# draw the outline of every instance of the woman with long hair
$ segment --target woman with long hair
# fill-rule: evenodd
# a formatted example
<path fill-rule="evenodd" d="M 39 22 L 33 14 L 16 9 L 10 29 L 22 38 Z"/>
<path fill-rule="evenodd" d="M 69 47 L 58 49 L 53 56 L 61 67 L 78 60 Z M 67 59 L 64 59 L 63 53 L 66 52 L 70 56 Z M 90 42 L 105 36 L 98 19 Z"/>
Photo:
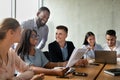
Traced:
<path fill-rule="evenodd" d="M 38 41 L 39 36 L 38 36 L 36 31 L 33 29 L 34 30 L 30 29 L 27 29 L 22 32 L 22 36 L 21 40 L 16 49 L 16 51 L 21 58 L 21 59 L 25 61 L 26 64 L 32 67 L 33 71 L 35 71 L 37 73 L 43 73 L 49 75 L 57 75 L 61 76 L 65 74 L 64 73 L 68 70 L 66 69 L 58 69 L 60 70 L 52 69 L 45 69 L 48 68 L 52 68 L 56 66 L 58 66 L 58 64 L 61 66 L 63 66 L 67 63 L 65 62 L 61 63 L 55 63 L 49 62 L 47 58 L 45 56 L 40 50 L 41 49 L 38 49 L 35 47 Z"/>
<path fill-rule="evenodd" d="M 49 75 L 54 75 L 63 76 L 64 74 L 68 69 L 69 68 L 65 69 L 49 69 L 52 68 L 57 67 L 64 66 L 68 63 L 66 62 L 52 62 L 48 61 L 48 60 L 45 56 L 40 50 L 41 49 L 38 49 L 35 47 L 38 41 L 39 36 L 38 36 L 36 31 L 35 30 L 27 29 L 25 31 L 24 29 L 21 40 L 16 49 L 17 52 L 20 57 L 25 61 L 27 65 L 32 66 L 32 70 L 36 72 L 37 73 L 43 73 Z M 80 61 L 79 61 L 74 65 L 78 66 L 76 65 L 84 64 L 84 65 L 88 63 L 83 63 Z"/>
<path fill-rule="evenodd" d="M 18 42 L 20 41 L 21 35 L 21 30 L 19 22 L 15 19 L 11 18 L 5 18 L 4 20 L 0 22 L 0 80 L 31 80 L 29 79 L 33 80 L 37 80 L 37 78 L 41 78 L 42 75 L 40 75 L 34 76 L 34 72 L 20 59 L 12 48 L 10 48 L 13 43 Z M 20 72 L 22 73 L 20 75 L 16 77 L 14 76 L 15 70 L 15 69 Z"/>
<path fill-rule="evenodd" d="M 86 33 L 85 37 L 82 48 L 85 48 L 89 50 L 84 56 L 84 58 L 94 59 L 95 58 L 94 51 L 95 50 L 101 50 L 102 49 L 101 45 L 97 44 L 95 38 L 95 36 L 93 32 L 90 31 Z"/>

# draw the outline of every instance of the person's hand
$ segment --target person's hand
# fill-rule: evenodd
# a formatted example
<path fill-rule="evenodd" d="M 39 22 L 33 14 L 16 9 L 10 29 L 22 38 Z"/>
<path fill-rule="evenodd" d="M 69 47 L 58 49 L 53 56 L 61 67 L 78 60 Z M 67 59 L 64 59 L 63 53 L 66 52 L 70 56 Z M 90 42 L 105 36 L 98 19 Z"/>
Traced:
<path fill-rule="evenodd" d="M 87 48 L 90 52 L 91 48 L 91 47 L 87 47 Z"/>
<path fill-rule="evenodd" d="M 88 63 L 87 59 L 81 59 L 75 63 L 75 66 L 78 66 L 85 67 Z"/>
<path fill-rule="evenodd" d="M 88 50 L 94 50 L 94 47 L 87 47 Z"/>
<path fill-rule="evenodd" d="M 44 74 L 36 74 L 38 75 L 34 75 L 31 80 L 43 80 L 44 78 Z"/>
<path fill-rule="evenodd" d="M 65 67 L 61 68 L 54 69 L 54 73 L 55 72 L 57 76 L 64 76 L 64 74 L 69 70 L 69 66 L 68 68 L 63 68 Z"/>

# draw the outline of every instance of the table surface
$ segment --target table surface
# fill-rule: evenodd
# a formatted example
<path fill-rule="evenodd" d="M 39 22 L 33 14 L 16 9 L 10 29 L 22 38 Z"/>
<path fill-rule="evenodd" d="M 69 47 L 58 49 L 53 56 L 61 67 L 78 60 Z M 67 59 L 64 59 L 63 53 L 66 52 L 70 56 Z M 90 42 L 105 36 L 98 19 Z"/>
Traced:
<path fill-rule="evenodd" d="M 45 79 L 43 80 L 95 80 L 96 78 L 99 74 L 101 70 L 104 66 L 104 64 L 100 64 L 99 66 L 93 65 L 89 65 L 85 67 L 83 67 L 75 68 L 76 72 L 83 72 L 88 74 L 89 75 L 85 77 L 81 76 L 73 76 L 72 74 L 68 76 L 70 77 L 68 78 L 58 78 L 55 76 L 45 76 Z"/>
<path fill-rule="evenodd" d="M 120 68 L 120 58 L 117 60 L 117 64 L 108 64 L 104 65 L 106 64 L 101 64 L 98 66 L 94 65 L 90 65 L 90 63 L 88 66 L 84 67 L 75 68 L 76 72 L 83 72 L 88 74 L 89 75 L 85 77 L 79 76 L 74 76 L 71 74 L 70 73 L 69 78 L 58 78 L 55 76 L 49 76 L 45 75 L 45 79 L 43 80 L 120 80 L 120 76 L 113 76 L 104 72 L 105 69 L 118 68 Z"/>
<path fill-rule="evenodd" d="M 120 63 L 116 64 L 117 65 L 113 64 L 106 64 L 105 66 L 99 75 L 96 80 L 120 80 L 120 76 L 113 76 L 109 74 L 107 74 L 103 71 L 106 69 L 116 68 L 120 68 Z"/>

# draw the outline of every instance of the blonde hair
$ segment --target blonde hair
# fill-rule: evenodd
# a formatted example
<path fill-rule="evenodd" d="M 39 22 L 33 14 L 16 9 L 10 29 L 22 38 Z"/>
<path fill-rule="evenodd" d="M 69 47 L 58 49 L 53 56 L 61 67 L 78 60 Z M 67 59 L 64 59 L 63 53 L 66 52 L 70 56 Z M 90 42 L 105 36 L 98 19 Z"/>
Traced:
<path fill-rule="evenodd" d="M 2 19 L 4 20 L 0 22 L 0 40 L 4 39 L 5 36 L 7 31 L 10 29 L 14 30 L 15 31 L 20 25 L 18 21 L 16 19 L 12 18 L 4 18 L 6 19 Z"/>

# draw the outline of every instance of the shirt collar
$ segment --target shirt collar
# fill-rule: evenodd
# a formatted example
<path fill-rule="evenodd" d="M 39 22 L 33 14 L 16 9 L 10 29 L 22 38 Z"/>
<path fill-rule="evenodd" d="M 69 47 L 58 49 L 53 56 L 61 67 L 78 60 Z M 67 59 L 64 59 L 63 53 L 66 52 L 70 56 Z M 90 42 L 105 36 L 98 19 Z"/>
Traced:
<path fill-rule="evenodd" d="M 61 49 L 67 48 L 67 43 L 65 41 L 65 46 L 62 48 Z"/>
<path fill-rule="evenodd" d="M 119 48 L 119 44 L 120 45 L 118 41 L 116 41 L 115 47 L 113 49 L 114 52 L 117 48 L 118 46 Z M 110 50 L 111 50 L 107 43 L 106 44 L 107 45 L 106 48 Z"/>

